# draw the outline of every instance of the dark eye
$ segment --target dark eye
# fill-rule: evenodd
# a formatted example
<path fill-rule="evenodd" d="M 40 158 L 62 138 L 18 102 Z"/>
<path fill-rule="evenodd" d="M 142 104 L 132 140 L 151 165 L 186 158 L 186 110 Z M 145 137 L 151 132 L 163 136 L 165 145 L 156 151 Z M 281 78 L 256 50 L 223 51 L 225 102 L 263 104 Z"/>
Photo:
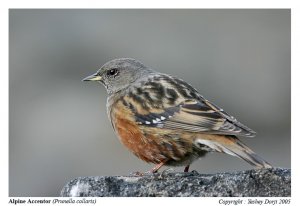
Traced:
<path fill-rule="evenodd" d="M 110 76 L 114 76 L 118 74 L 118 70 L 116 69 L 111 69 L 107 71 L 107 75 Z"/>

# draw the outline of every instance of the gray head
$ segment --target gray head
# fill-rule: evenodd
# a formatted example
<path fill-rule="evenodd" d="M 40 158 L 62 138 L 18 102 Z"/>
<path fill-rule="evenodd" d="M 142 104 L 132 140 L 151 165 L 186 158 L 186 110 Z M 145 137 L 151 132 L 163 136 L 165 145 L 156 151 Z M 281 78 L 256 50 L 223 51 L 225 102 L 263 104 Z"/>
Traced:
<path fill-rule="evenodd" d="M 108 94 L 112 94 L 128 87 L 132 83 L 136 81 L 139 78 L 143 76 L 154 72 L 154 70 L 148 68 L 140 62 L 134 59 L 130 58 L 122 58 L 116 59 L 110 61 L 106 63 L 94 74 L 83 79 L 83 81 L 95 81 L 99 82 L 104 85 L 108 93 Z"/>

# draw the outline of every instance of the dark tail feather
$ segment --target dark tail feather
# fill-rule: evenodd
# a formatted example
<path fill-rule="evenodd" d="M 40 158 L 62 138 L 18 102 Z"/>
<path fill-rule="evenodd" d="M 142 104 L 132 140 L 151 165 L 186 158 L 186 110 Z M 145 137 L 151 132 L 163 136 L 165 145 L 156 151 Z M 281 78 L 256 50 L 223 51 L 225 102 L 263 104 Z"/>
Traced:
<path fill-rule="evenodd" d="M 239 140 L 237 139 L 235 139 L 235 144 L 225 145 L 224 146 L 229 150 L 236 156 L 244 160 L 250 164 L 258 168 L 272 168 L 272 165 L 263 159 L 254 152 L 248 147 Z"/>
<path fill-rule="evenodd" d="M 219 152 L 223 152 L 231 155 L 236 156 L 244 160 L 250 164 L 258 168 L 272 168 L 271 164 L 266 161 L 260 157 L 248 147 L 244 144 L 237 138 L 236 137 L 224 136 L 218 136 L 217 138 L 209 139 L 211 140 L 205 139 L 197 139 L 196 141 L 199 143 L 204 144 L 208 146 L 214 150 Z"/>
<path fill-rule="evenodd" d="M 248 147 L 244 144 L 241 141 L 237 140 L 237 144 L 240 148 L 236 150 L 237 149 L 233 149 L 232 152 L 233 152 L 237 155 L 236 156 L 244 160 L 250 164 L 258 168 L 272 168 L 272 165 L 265 160 L 259 156 Z"/>

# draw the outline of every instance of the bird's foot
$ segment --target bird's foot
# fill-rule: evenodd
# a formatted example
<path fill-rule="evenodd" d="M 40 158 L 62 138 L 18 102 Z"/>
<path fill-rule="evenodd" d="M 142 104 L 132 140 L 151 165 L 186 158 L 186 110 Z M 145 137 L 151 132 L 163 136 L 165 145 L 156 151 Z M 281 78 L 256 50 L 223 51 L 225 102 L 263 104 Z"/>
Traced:
<path fill-rule="evenodd" d="M 154 166 L 156 167 L 154 167 L 149 171 L 143 173 L 141 172 L 131 172 L 130 175 L 134 176 L 138 176 L 151 175 L 158 172 L 158 170 L 167 162 L 165 161 L 162 162 L 158 164 Z"/>

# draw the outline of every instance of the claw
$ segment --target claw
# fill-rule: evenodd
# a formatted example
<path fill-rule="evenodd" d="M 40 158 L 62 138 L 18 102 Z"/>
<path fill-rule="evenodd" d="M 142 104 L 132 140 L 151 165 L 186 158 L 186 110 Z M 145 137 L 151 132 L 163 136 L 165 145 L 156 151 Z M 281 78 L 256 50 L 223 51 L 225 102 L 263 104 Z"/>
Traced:
<path fill-rule="evenodd" d="M 138 172 L 131 172 L 130 175 L 135 176 L 141 176 L 153 174 L 158 172 L 158 171 L 167 161 L 168 160 L 164 161 L 156 165 L 149 171 L 143 173 L 141 172 L 136 171 Z"/>
<path fill-rule="evenodd" d="M 133 176 L 138 176 L 139 177 L 144 176 L 144 173 L 136 171 L 137 172 L 131 172 L 130 175 Z"/>

